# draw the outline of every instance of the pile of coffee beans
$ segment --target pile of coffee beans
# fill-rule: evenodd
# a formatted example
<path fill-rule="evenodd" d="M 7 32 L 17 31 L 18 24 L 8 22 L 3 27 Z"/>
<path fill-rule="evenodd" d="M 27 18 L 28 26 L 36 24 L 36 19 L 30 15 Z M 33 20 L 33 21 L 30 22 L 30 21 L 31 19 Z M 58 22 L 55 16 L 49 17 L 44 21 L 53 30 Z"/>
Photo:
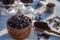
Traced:
<path fill-rule="evenodd" d="M 2 3 L 5 5 L 12 4 L 16 1 L 14 0 L 2 0 Z"/>
<path fill-rule="evenodd" d="M 49 3 L 45 6 L 50 7 L 55 7 L 55 4 L 53 3 Z"/>
<path fill-rule="evenodd" d="M 50 29 L 47 23 L 40 21 L 36 22 L 35 21 L 34 26 L 37 28 L 46 30 L 50 30 Z"/>
<path fill-rule="evenodd" d="M 29 18 L 26 16 L 19 14 L 20 15 L 15 15 L 11 17 L 8 21 L 8 25 L 12 27 L 17 29 L 21 29 L 27 27 L 31 24 L 31 22 L 30 18 Z"/>

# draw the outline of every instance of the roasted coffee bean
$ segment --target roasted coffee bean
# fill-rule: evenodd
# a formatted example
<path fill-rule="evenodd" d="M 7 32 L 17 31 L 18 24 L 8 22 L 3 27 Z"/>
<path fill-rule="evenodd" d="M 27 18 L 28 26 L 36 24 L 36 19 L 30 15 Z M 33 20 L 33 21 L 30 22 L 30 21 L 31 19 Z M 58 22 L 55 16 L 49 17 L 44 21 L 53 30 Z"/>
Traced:
<path fill-rule="evenodd" d="M 38 40 L 40 40 L 39 36 L 37 39 Z"/>

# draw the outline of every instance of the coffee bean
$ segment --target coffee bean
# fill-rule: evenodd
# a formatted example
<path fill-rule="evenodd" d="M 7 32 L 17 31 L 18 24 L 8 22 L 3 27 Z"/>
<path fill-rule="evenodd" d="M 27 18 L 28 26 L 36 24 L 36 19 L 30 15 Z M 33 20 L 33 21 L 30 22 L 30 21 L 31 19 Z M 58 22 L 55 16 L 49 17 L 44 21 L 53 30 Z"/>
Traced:
<path fill-rule="evenodd" d="M 42 33 L 41 36 L 43 36 L 43 37 L 48 39 L 50 36 L 47 34 Z"/>

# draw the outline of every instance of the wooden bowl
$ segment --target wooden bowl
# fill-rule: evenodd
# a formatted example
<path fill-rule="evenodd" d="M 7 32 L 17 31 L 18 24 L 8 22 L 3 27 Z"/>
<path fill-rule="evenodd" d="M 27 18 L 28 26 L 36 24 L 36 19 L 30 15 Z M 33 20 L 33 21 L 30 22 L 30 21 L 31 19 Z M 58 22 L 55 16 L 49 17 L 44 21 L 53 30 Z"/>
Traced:
<path fill-rule="evenodd" d="M 29 35 L 31 31 L 32 23 L 30 23 L 30 25 L 26 27 L 21 29 L 17 29 L 12 27 L 7 24 L 7 30 L 9 34 L 10 34 L 12 38 L 19 39 L 19 40 L 24 39 L 27 37 L 29 36 L 27 35 Z M 7 22 L 8 24 L 9 19 Z"/>

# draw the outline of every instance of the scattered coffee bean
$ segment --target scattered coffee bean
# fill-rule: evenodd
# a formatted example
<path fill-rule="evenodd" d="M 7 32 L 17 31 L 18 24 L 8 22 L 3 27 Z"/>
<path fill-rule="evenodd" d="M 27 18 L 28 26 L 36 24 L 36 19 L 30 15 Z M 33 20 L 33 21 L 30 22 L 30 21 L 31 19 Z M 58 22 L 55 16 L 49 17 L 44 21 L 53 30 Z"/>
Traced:
<path fill-rule="evenodd" d="M 47 39 L 49 39 L 50 36 L 47 34 L 43 33 L 40 35 Z"/>

